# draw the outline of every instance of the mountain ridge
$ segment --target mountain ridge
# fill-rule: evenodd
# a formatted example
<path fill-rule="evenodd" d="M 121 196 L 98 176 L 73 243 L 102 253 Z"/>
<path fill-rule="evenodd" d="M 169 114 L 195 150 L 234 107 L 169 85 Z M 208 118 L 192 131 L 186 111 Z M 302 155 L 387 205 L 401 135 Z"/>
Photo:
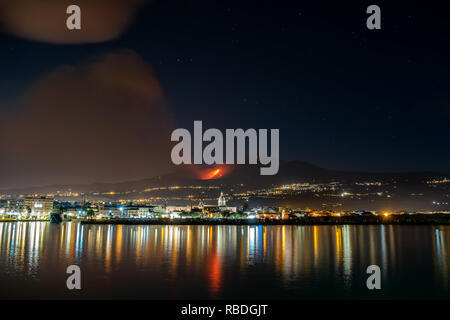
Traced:
<path fill-rule="evenodd" d="M 280 161 L 280 169 L 277 175 L 271 176 L 263 176 L 259 175 L 259 166 L 243 165 L 234 166 L 230 172 L 222 177 L 215 179 L 203 180 L 184 167 L 176 167 L 174 171 L 166 174 L 159 175 L 154 177 L 120 182 L 100 182 L 84 184 L 57 184 L 6 189 L 0 190 L 0 192 L 13 194 L 34 193 L 48 193 L 60 190 L 85 193 L 88 192 L 118 192 L 142 190 L 146 188 L 159 187 L 164 187 L 176 185 L 191 185 L 194 183 L 197 185 L 225 185 L 242 184 L 263 187 L 274 185 L 295 183 L 302 182 L 329 182 L 334 180 L 350 182 L 360 180 L 372 181 L 377 180 L 383 181 L 396 179 L 402 181 L 408 181 L 412 183 L 419 182 L 424 179 L 429 179 L 445 177 L 450 177 L 450 173 L 428 171 L 406 172 L 376 172 L 354 171 L 345 171 L 329 169 L 325 168 L 299 160 L 291 161 Z M 202 169 L 205 170 L 213 170 L 213 167 Z"/>

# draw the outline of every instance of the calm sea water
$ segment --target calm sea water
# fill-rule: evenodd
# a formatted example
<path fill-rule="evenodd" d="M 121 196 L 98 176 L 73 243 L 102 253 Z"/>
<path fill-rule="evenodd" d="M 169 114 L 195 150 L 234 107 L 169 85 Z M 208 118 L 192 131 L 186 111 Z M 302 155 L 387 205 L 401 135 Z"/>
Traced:
<path fill-rule="evenodd" d="M 0 223 L 0 299 L 45 299 L 49 298 L 78 299 L 295 299 L 368 299 L 450 298 L 449 280 L 450 266 L 450 227 L 446 226 L 157 226 L 85 225 L 70 222 L 57 225 L 43 222 Z M 73 264 L 80 265 L 82 274 L 82 289 L 70 291 L 66 287 L 66 267 Z M 380 265 L 382 290 L 369 291 L 366 287 L 366 267 L 373 264 Z"/>

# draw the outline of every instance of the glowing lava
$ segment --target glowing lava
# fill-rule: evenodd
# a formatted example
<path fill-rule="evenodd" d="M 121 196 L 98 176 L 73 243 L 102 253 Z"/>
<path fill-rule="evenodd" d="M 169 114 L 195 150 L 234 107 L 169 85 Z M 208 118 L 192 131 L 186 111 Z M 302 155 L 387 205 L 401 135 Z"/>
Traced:
<path fill-rule="evenodd" d="M 203 180 L 207 180 L 221 177 L 222 175 L 222 170 L 218 168 L 219 169 L 213 169 L 206 173 L 202 178 Z"/>
<path fill-rule="evenodd" d="M 223 178 L 230 174 L 234 170 L 234 166 L 230 165 L 218 165 L 211 167 L 201 167 L 193 165 L 188 165 L 183 167 L 189 171 L 188 175 L 195 179 L 206 180 L 216 179 Z"/>

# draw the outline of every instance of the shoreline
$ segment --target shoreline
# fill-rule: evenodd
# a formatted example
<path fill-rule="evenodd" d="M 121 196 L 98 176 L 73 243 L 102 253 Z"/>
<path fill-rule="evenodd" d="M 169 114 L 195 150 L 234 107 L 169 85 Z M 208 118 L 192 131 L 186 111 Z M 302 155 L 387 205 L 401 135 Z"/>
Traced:
<path fill-rule="evenodd" d="M 9 219 L 0 219 L 0 223 L 5 222 L 5 223 L 8 222 L 50 222 L 50 220 L 43 219 L 31 220 Z"/>
<path fill-rule="evenodd" d="M 175 219 L 161 218 L 136 219 L 130 218 L 90 219 L 79 219 L 65 220 L 62 222 L 72 222 L 90 225 L 450 225 L 450 214 L 416 214 L 414 215 L 367 216 L 351 216 L 335 217 L 331 216 L 325 217 L 307 217 L 291 219 L 241 219 L 237 218 L 233 219 L 217 218 L 179 218 Z M 13 222 L 52 222 L 49 220 L 28 220 L 0 219 L 0 223 Z"/>
<path fill-rule="evenodd" d="M 386 217 L 382 216 L 368 217 L 311 217 L 296 219 L 286 219 L 282 220 L 268 219 L 206 219 L 202 218 L 182 219 L 125 219 L 121 218 L 100 220 L 72 220 L 75 222 L 77 221 L 83 224 L 96 224 L 119 225 L 450 225 L 450 215 L 422 215 L 410 216 L 401 215 L 397 216 L 390 216 Z"/>

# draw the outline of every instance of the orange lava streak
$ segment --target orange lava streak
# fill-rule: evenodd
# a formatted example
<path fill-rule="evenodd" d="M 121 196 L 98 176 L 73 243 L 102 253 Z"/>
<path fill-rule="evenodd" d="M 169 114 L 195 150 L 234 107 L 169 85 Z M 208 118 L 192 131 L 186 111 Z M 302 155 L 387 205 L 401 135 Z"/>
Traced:
<path fill-rule="evenodd" d="M 207 180 L 217 178 L 222 176 L 222 170 L 220 169 L 212 169 L 212 170 L 205 174 L 206 175 L 202 177 L 203 180 Z"/>

